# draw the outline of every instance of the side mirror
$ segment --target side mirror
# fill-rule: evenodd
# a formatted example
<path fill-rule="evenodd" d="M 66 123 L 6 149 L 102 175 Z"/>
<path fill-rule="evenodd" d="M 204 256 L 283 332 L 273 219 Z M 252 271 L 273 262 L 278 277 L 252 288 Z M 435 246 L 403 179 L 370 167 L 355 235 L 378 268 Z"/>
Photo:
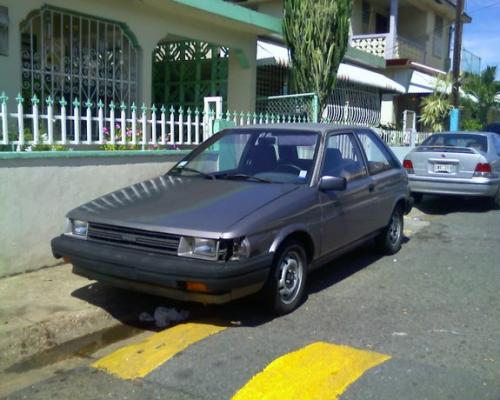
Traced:
<path fill-rule="evenodd" d="M 347 182 L 345 178 L 339 177 L 328 176 L 324 176 L 320 178 L 319 186 L 319 190 L 324 191 L 338 191 L 345 190 L 347 186 Z"/>

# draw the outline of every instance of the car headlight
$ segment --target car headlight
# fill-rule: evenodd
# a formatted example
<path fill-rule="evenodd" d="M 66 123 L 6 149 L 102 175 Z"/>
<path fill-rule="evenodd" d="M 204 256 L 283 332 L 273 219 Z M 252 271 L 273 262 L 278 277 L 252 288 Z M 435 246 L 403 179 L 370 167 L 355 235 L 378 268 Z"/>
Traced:
<path fill-rule="evenodd" d="M 242 238 L 244 239 L 238 239 L 233 241 L 232 253 L 230 259 L 232 261 L 238 261 L 247 259 L 250 255 L 250 244 L 248 239 L 246 238 Z"/>
<path fill-rule="evenodd" d="M 64 232 L 65 234 L 80 238 L 87 238 L 88 226 L 88 222 L 79 220 L 66 219 L 65 228 Z"/>
<path fill-rule="evenodd" d="M 189 237 L 181 237 L 178 249 L 178 255 L 180 256 L 196 258 L 210 260 L 217 260 L 219 257 L 219 241 L 213 239 L 209 239 Z"/>

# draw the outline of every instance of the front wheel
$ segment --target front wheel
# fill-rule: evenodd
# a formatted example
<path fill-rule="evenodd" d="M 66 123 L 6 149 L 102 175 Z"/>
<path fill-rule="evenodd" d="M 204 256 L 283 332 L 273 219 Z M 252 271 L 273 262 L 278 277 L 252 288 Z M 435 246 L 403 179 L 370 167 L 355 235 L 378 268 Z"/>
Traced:
<path fill-rule="evenodd" d="M 281 315 L 287 314 L 297 308 L 303 300 L 307 275 L 307 257 L 303 245 L 297 241 L 289 241 L 281 246 L 279 251 L 277 252 L 269 278 L 264 289 L 264 295 L 267 304 L 271 306 L 271 310 L 274 314 Z"/>
<path fill-rule="evenodd" d="M 376 243 L 378 248 L 383 254 L 390 255 L 397 253 L 400 249 L 403 241 L 404 219 L 403 213 L 401 207 L 397 206 L 394 210 L 389 223 L 387 227 L 383 230 L 377 238 Z"/>

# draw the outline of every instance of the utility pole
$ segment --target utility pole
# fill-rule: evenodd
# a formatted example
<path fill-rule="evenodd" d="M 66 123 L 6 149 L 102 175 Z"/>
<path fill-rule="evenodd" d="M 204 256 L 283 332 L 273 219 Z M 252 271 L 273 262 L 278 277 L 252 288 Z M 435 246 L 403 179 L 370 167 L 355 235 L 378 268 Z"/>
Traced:
<path fill-rule="evenodd" d="M 460 115 L 459 111 L 460 101 L 460 69 L 462 45 L 463 27 L 463 21 L 462 19 L 464 11 L 464 0 L 457 0 L 456 9 L 455 30 L 455 34 L 453 58 L 453 70 L 452 74 L 453 80 L 452 94 L 453 106 L 454 108 L 451 113 L 450 120 L 450 131 L 456 131 L 459 129 Z"/>

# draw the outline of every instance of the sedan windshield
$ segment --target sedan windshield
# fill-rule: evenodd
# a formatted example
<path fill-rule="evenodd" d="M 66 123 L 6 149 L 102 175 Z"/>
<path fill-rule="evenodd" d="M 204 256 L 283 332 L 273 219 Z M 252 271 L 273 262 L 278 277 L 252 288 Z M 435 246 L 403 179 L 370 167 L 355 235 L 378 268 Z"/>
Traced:
<path fill-rule="evenodd" d="M 281 129 L 234 129 L 215 136 L 211 139 L 204 143 L 171 170 L 170 174 L 186 176 L 199 176 L 204 178 L 217 179 L 245 180 L 263 183 L 308 183 L 311 178 L 318 141 L 318 134 L 313 132 Z"/>

